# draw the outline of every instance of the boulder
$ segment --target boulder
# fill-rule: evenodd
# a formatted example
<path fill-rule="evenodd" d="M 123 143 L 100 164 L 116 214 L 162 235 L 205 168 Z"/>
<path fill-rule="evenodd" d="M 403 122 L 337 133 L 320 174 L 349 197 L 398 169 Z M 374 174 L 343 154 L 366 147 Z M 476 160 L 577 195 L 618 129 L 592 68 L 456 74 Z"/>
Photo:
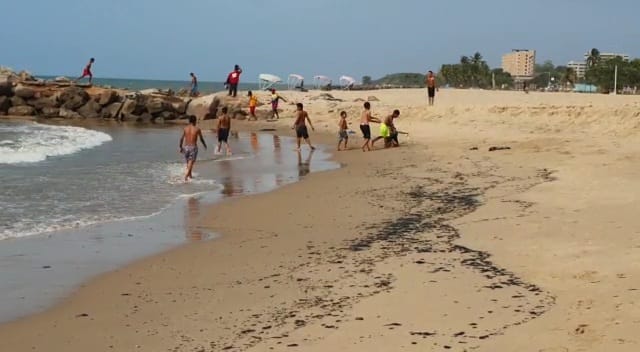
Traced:
<path fill-rule="evenodd" d="M 113 103 L 117 101 L 119 97 L 117 92 L 114 90 L 105 90 L 98 96 L 97 97 L 97 102 L 103 107 Z"/>
<path fill-rule="evenodd" d="M 11 104 L 13 106 L 20 106 L 27 105 L 25 100 L 19 97 L 15 96 L 14 96 L 10 98 Z"/>
<path fill-rule="evenodd" d="M 90 97 L 88 93 L 83 89 L 79 87 L 68 87 L 59 94 L 57 99 L 60 101 L 62 107 L 66 109 L 74 110 L 78 109 L 84 105 L 89 101 Z"/>
<path fill-rule="evenodd" d="M 101 116 L 100 113 L 102 106 L 98 103 L 92 100 L 89 100 L 86 104 L 79 108 L 77 111 L 80 115 L 86 118 L 98 118 Z"/>
<path fill-rule="evenodd" d="M 185 114 L 187 110 L 188 104 L 188 103 L 183 101 L 181 102 L 176 102 L 172 103 L 173 109 L 176 113 L 181 114 Z"/>
<path fill-rule="evenodd" d="M 60 116 L 60 109 L 56 107 L 45 107 L 41 109 L 42 113 L 42 116 L 47 117 L 56 117 Z"/>
<path fill-rule="evenodd" d="M 8 115 L 15 116 L 33 116 L 36 114 L 36 110 L 32 107 L 27 105 L 23 105 L 19 106 L 14 106 L 8 109 Z"/>
<path fill-rule="evenodd" d="M 216 118 L 218 108 L 221 104 L 221 100 L 219 96 L 215 95 L 208 95 L 206 96 L 198 97 L 191 100 L 187 107 L 186 115 L 192 115 L 196 116 L 199 120 Z"/>
<path fill-rule="evenodd" d="M 146 112 L 141 115 L 136 117 L 135 120 L 136 122 L 141 123 L 150 123 L 154 118 L 150 113 Z"/>
<path fill-rule="evenodd" d="M 63 107 L 59 109 L 59 116 L 63 118 L 75 119 L 79 119 L 83 117 L 78 113 L 72 110 Z"/>
<path fill-rule="evenodd" d="M 44 98 L 35 99 L 28 101 L 27 104 L 33 107 L 37 110 L 42 110 L 45 108 L 55 108 L 59 107 L 59 104 L 56 99 L 51 97 L 47 98 L 48 97 L 42 97 Z"/>
<path fill-rule="evenodd" d="M 23 85 L 17 85 L 14 89 L 14 95 L 21 98 L 26 99 L 30 99 L 34 97 L 35 93 L 34 89 L 27 87 Z"/>
<path fill-rule="evenodd" d="M 101 117 L 105 119 L 119 119 L 119 115 L 122 107 L 124 103 L 114 103 L 102 108 Z"/>
<path fill-rule="evenodd" d="M 124 101 L 122 109 L 122 113 L 127 114 L 136 115 L 140 115 L 145 112 L 146 112 L 146 108 L 144 104 L 142 103 L 140 99 L 134 98 L 130 99 L 128 99 Z"/>
<path fill-rule="evenodd" d="M 379 99 L 375 96 L 368 96 L 367 100 L 368 102 L 379 101 Z"/>
<path fill-rule="evenodd" d="M 0 96 L 0 112 L 2 112 L 6 113 L 12 105 L 11 104 L 11 99 L 5 96 Z"/>
<path fill-rule="evenodd" d="M 146 110 L 151 114 L 155 116 L 165 111 L 173 111 L 173 106 L 169 103 L 163 100 L 158 98 L 154 98 L 154 99 L 149 100 L 146 105 Z"/>
<path fill-rule="evenodd" d="M 166 121 L 176 120 L 178 117 L 180 115 L 172 111 L 163 111 L 158 117 L 163 119 Z"/>
<path fill-rule="evenodd" d="M 0 96 L 10 97 L 14 95 L 13 94 L 12 84 L 8 79 L 4 79 L 0 76 Z"/>

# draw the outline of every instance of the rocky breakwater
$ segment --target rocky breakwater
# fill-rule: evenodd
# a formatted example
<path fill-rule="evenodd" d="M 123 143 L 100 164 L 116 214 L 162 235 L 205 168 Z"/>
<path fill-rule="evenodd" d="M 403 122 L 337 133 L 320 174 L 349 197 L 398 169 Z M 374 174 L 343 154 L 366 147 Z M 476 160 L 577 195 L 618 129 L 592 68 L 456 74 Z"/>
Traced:
<path fill-rule="evenodd" d="M 225 92 L 218 93 L 194 98 L 189 102 L 186 113 L 188 115 L 194 115 L 200 120 L 215 119 L 220 113 L 221 107 L 227 107 L 229 116 L 233 119 L 239 120 L 243 120 L 249 117 L 248 111 L 249 101 L 248 97 L 244 96 L 231 97 Z M 262 110 L 259 109 L 255 111 L 257 119 L 269 119 L 272 115 L 271 110 Z M 265 105 L 258 101 L 258 106 Z"/>
<path fill-rule="evenodd" d="M 72 86 L 64 87 L 34 85 L 24 82 L 17 82 L 0 79 L 0 115 L 19 116 L 30 116 L 46 118 L 93 119 L 112 119 L 120 121 L 151 122 L 169 121 L 186 118 L 187 107 L 189 102 L 179 97 L 157 94 L 143 94 L 105 88 Z"/>

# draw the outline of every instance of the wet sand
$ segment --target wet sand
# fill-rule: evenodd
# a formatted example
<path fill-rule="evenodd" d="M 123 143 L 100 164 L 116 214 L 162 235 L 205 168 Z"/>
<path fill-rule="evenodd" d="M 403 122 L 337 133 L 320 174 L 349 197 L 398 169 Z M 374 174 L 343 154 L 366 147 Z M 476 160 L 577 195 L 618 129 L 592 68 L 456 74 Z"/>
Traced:
<path fill-rule="evenodd" d="M 432 111 L 420 100 L 423 92 L 376 92 L 384 107 L 411 103 L 406 119 L 398 122 L 412 132 L 402 148 L 363 153 L 352 145 L 353 150 L 335 154 L 343 169 L 310 175 L 305 180 L 266 194 L 231 200 L 208 209 L 202 226 L 225 235 L 215 241 L 193 244 L 147 259 L 92 281 L 62 304 L 45 313 L 0 326 L 0 350 L 109 351 L 113 350 L 168 351 L 387 351 L 394 350 L 509 351 L 637 351 L 640 308 L 636 305 L 640 284 L 638 222 L 635 212 L 638 205 L 637 131 L 629 130 L 630 98 L 620 97 L 620 112 L 593 120 L 615 104 L 600 96 L 568 96 L 571 106 L 564 106 L 559 95 L 529 94 L 529 106 L 522 106 L 521 97 L 499 92 L 444 92 Z M 335 106 L 319 105 L 315 108 L 319 130 L 333 131 Z M 247 128 L 286 127 L 290 119 L 275 123 L 247 124 Z M 337 141 L 332 133 L 311 136 L 329 144 Z M 358 93 L 349 92 L 335 95 L 351 100 Z M 512 107 L 494 110 L 493 103 Z M 463 98 L 482 103 L 457 103 Z M 545 109 L 532 108 L 537 100 Z M 611 125 L 624 120 L 619 130 Z M 510 149 L 488 150 L 507 145 Z"/>

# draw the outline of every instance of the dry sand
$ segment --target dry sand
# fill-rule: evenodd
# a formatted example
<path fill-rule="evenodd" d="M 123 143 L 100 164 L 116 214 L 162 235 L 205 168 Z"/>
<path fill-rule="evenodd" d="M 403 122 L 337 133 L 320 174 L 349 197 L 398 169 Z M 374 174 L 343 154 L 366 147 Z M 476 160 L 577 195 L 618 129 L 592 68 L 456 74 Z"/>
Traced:
<path fill-rule="evenodd" d="M 411 135 L 401 136 L 402 148 L 363 153 L 356 146 L 362 139 L 352 137 L 352 150 L 335 154 L 345 166 L 341 170 L 309 175 L 305 180 L 268 194 L 232 200 L 212 207 L 205 226 L 224 235 L 217 240 L 184 246 L 94 279 L 61 304 L 44 313 L 0 326 L 0 351 L 446 351 L 639 351 L 640 246 L 638 142 L 640 98 L 623 96 L 440 90 L 434 107 L 427 107 L 423 90 L 394 90 L 367 92 L 331 92 L 343 102 L 317 99 L 321 92 L 284 93 L 292 102 L 304 102 L 319 132 L 311 137 L 333 144 L 339 110 L 348 110 L 352 129 L 357 130 L 361 100 L 375 94 L 374 112 L 381 116 L 398 107 L 402 114 L 397 126 Z M 282 121 L 236 124 L 245 129 L 277 128 L 288 134 L 293 106 L 285 105 Z M 494 145 L 511 149 L 488 152 Z"/>

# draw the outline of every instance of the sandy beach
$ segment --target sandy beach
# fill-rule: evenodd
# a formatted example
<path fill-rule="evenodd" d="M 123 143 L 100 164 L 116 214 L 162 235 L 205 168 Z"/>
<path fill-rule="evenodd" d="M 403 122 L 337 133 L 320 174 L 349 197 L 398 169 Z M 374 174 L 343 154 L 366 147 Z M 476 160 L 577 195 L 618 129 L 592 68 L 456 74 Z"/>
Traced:
<path fill-rule="evenodd" d="M 264 194 L 233 199 L 207 208 L 200 225 L 223 236 L 214 240 L 188 244 L 92 279 L 60 304 L 44 312 L 0 326 L 0 351 L 442 351 L 519 351 L 554 352 L 639 350 L 640 299 L 640 221 L 634 213 L 640 204 L 638 156 L 640 101 L 637 97 L 559 93 L 496 92 L 477 90 L 439 90 L 434 107 L 427 107 L 425 90 L 332 91 L 330 100 L 320 92 L 281 92 L 291 102 L 303 102 L 316 127 L 313 142 L 335 145 L 339 111 L 347 111 L 351 130 L 357 131 L 362 101 L 372 100 L 374 115 L 381 117 L 397 108 L 401 113 L 397 128 L 410 134 L 400 136 L 401 148 L 362 153 L 360 133 L 350 138 L 351 150 L 334 154 L 342 169 L 310 174 L 301 181 Z M 233 128 L 248 131 L 275 129 L 274 133 L 291 135 L 293 105 L 285 105 L 279 122 L 236 122 Z"/>

